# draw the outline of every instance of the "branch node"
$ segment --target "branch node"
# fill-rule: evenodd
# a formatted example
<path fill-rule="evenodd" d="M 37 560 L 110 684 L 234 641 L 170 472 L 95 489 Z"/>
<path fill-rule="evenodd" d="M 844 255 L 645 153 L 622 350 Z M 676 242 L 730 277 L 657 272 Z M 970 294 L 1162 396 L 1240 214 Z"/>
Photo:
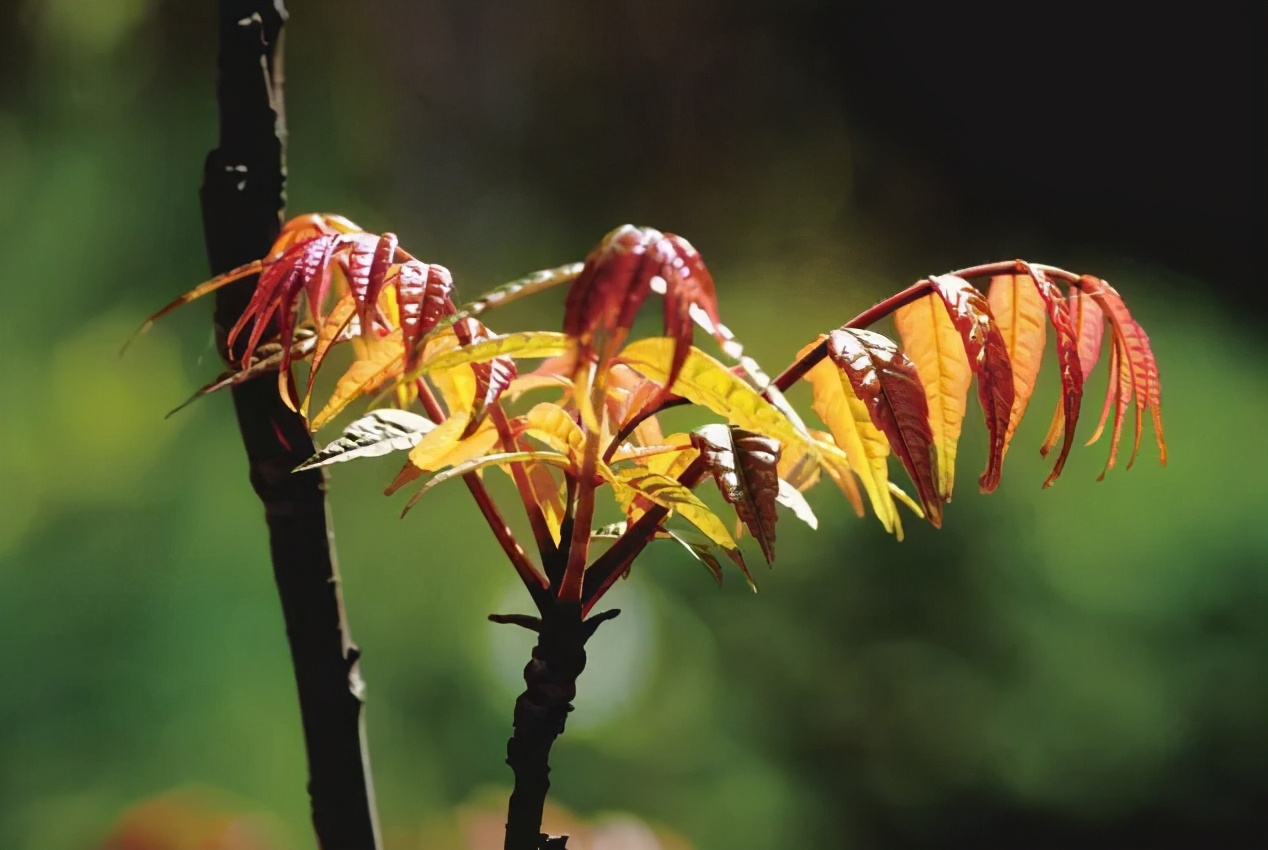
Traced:
<path fill-rule="evenodd" d="M 585 620 L 582 626 L 583 641 L 588 641 L 594 634 L 603 622 L 614 619 L 621 613 L 620 609 L 611 609 L 592 616 Z"/>
<path fill-rule="evenodd" d="M 516 625 L 535 633 L 540 633 L 541 629 L 541 622 L 540 618 L 529 615 L 517 614 L 490 614 L 487 619 L 494 623 L 503 624 Z"/>

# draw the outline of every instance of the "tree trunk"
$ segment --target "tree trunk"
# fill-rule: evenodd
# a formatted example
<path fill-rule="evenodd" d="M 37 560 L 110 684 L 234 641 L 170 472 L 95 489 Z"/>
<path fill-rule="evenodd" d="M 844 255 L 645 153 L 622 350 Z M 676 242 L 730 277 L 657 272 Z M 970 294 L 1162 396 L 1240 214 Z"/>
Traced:
<path fill-rule="evenodd" d="M 346 627 L 321 469 L 292 475 L 291 471 L 315 452 L 304 421 L 280 402 L 275 382 L 267 378 L 233 386 L 232 395 L 249 466 L 251 484 L 262 502 L 269 533 L 272 563 L 294 667 L 309 768 L 309 791 L 315 832 L 321 850 L 375 850 L 380 844 L 362 722 L 363 687 L 358 670 L 358 654 Z M 214 275 L 265 256 L 278 234 L 284 212 L 285 156 L 281 36 L 286 14 L 282 0 L 220 0 L 218 97 L 220 109 L 219 146 L 207 155 L 201 197 L 206 247 Z M 231 359 L 225 345 L 226 332 L 241 314 L 254 289 L 256 277 L 220 289 L 216 298 L 215 323 L 222 358 Z"/>

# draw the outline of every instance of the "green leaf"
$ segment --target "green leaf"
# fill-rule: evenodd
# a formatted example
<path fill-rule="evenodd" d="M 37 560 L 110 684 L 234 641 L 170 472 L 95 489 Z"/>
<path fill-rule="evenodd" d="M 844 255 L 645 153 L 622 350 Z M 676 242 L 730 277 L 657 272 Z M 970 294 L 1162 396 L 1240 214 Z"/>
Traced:
<path fill-rule="evenodd" d="M 436 428 L 436 424 L 425 417 L 408 411 L 387 408 L 373 411 L 347 426 L 341 436 L 296 468 L 296 472 L 362 457 L 374 457 L 411 449 L 429 432 Z"/>

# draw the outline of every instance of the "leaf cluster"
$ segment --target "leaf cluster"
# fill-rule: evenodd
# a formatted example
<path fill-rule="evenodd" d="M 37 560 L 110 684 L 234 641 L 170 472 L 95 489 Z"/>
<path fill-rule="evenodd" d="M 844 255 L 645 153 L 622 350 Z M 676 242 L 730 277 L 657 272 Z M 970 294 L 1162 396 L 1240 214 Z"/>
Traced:
<path fill-rule="evenodd" d="M 1146 412 L 1153 422 L 1161 459 L 1166 460 L 1157 365 L 1147 336 L 1112 287 L 1098 278 L 1017 260 L 970 268 L 921 280 L 811 342 L 772 380 L 721 321 L 713 279 L 698 252 L 683 237 L 626 225 L 608 234 L 584 261 L 530 274 L 459 305 L 448 269 L 413 258 L 391 233 L 375 235 L 336 215 L 306 215 L 289 222 L 268 256 L 198 286 L 153 315 L 141 331 L 170 311 L 237 279 L 259 275 L 252 301 L 227 336 L 235 367 L 198 391 L 194 398 L 264 374 L 275 374 L 281 397 L 318 431 L 357 400 L 370 399 L 370 410 L 300 468 L 398 452 L 408 455 L 388 494 L 422 481 L 407 501 L 406 512 L 429 490 L 453 478 L 463 478 L 504 550 L 537 603 L 579 604 L 587 612 L 653 539 L 676 540 L 721 579 L 721 559 L 733 561 L 753 583 L 738 542 L 744 532 L 753 536 L 765 560 L 773 563 L 779 505 L 814 527 L 818 523 L 802 493 L 827 476 L 861 517 L 867 504 L 885 528 L 902 538 L 899 503 L 937 526 L 954 492 L 956 450 L 974 381 L 989 438 L 988 462 L 978 481 L 984 493 L 998 487 L 1007 450 L 1033 393 L 1049 327 L 1054 335 L 1062 394 L 1040 451 L 1057 453 L 1046 487 L 1056 480 L 1073 445 L 1086 378 L 1102 358 L 1107 327 L 1109 385 L 1092 443 L 1111 428 L 1106 472 L 1115 465 L 1128 408 L 1136 410 L 1129 468 L 1139 452 Z M 485 312 L 563 284 L 569 287 L 561 330 L 495 334 L 481 320 Z M 510 475 L 531 527 L 538 556 L 535 561 L 513 535 L 482 481 L 489 469 Z M 663 433 L 660 413 L 686 403 L 706 409 L 722 420 L 691 433 Z M 333 346 L 346 343 L 353 360 L 322 398 L 314 382 Z M 632 338 L 634 318 L 652 294 L 663 301 L 663 336 Z M 808 426 L 782 393 L 802 378 L 810 384 L 821 429 Z M 625 519 L 596 529 L 598 493 L 608 492 Z M 695 491 L 712 480 L 736 520 L 730 524 Z M 890 458 L 896 458 L 914 486 L 914 497 L 892 480 Z M 720 358 L 694 347 L 697 326 L 717 343 Z M 899 342 L 868 328 L 892 314 Z M 292 374 L 300 361 L 309 362 L 302 389 Z M 986 280 L 985 294 L 971 281 Z"/>

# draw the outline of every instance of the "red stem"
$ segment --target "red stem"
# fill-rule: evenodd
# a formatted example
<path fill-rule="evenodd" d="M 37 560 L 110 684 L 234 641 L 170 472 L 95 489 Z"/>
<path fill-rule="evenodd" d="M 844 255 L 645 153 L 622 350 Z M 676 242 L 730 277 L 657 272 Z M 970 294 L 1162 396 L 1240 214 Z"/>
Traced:
<path fill-rule="evenodd" d="M 513 480 L 519 493 L 543 562 L 553 555 L 555 549 L 554 541 L 544 515 L 538 503 L 524 464 L 517 462 L 510 465 Z M 513 452 L 521 449 L 522 445 L 513 432 L 504 410 L 497 403 L 490 408 L 490 414 L 506 452 Z"/>
<path fill-rule="evenodd" d="M 582 595 L 583 604 L 582 613 L 583 618 L 650 542 L 669 512 L 667 508 L 657 505 L 647 511 L 616 540 L 611 547 L 586 570 Z M 678 479 L 679 483 L 690 489 L 695 487 L 707 471 L 707 463 L 698 456 Z"/>
<path fill-rule="evenodd" d="M 549 584 L 542 572 L 534 565 L 526 552 L 515 538 L 513 532 L 502 516 L 479 476 L 475 472 L 464 475 L 463 479 L 491 530 L 540 611 L 547 602 Z M 416 382 L 420 402 L 432 420 L 439 423 L 447 418 L 439 403 L 424 380 L 419 378 Z"/>
<path fill-rule="evenodd" d="M 595 504 L 595 479 L 598 455 L 598 433 L 588 429 L 581 468 L 577 480 L 576 495 L 572 530 L 565 569 L 557 594 L 561 602 L 575 602 L 581 599 L 587 557 Z"/>
<path fill-rule="evenodd" d="M 874 305 L 847 322 L 842 327 L 860 329 L 865 328 L 898 309 L 911 303 L 929 293 L 932 284 L 927 280 L 921 280 L 904 290 Z M 827 343 L 825 338 L 803 357 L 792 364 L 772 382 L 781 392 L 786 391 L 827 355 Z"/>

